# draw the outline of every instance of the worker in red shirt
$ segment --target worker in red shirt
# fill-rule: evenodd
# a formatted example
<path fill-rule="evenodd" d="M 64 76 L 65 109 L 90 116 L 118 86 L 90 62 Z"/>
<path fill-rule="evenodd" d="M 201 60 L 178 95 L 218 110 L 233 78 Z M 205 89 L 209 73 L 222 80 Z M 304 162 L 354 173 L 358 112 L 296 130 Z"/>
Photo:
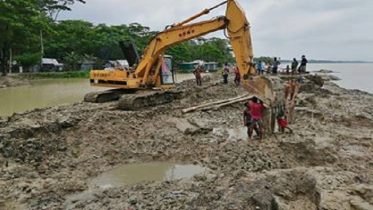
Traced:
<path fill-rule="evenodd" d="M 281 110 L 278 114 L 277 117 L 278 124 L 279 130 L 281 133 L 284 133 L 286 128 L 287 129 L 288 129 L 290 133 L 293 133 L 292 129 L 288 126 L 287 118 L 284 112 L 284 111 Z"/>
<path fill-rule="evenodd" d="M 259 129 L 259 140 L 261 141 L 263 137 L 263 132 L 264 128 L 263 123 L 263 113 L 265 109 L 266 108 L 261 100 L 254 96 L 249 103 L 250 112 L 251 116 L 251 123 L 252 121 L 249 131 L 249 138 L 253 137 L 252 136 L 253 130 L 256 125 Z"/>
<path fill-rule="evenodd" d="M 243 117 L 244 126 L 248 127 L 247 128 L 247 132 L 249 138 L 250 136 L 250 131 L 252 123 L 251 120 L 252 122 L 249 106 L 249 102 L 245 102 L 244 104 Z M 259 131 L 258 127 L 254 124 L 253 130 L 254 129 L 256 134 L 259 136 Z"/>

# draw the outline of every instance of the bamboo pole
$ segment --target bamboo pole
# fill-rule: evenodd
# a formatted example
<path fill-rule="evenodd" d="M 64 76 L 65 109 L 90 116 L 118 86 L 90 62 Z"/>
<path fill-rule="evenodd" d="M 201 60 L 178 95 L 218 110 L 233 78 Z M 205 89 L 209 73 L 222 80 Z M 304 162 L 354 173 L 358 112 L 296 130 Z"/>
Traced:
<path fill-rule="evenodd" d="M 183 113 L 186 113 L 197 110 L 198 109 L 207 110 L 215 107 L 216 108 L 234 103 L 235 103 L 250 99 L 252 96 L 248 94 L 245 94 L 240 96 L 228 99 L 212 102 L 206 103 L 199 105 L 183 109 L 182 110 Z"/>

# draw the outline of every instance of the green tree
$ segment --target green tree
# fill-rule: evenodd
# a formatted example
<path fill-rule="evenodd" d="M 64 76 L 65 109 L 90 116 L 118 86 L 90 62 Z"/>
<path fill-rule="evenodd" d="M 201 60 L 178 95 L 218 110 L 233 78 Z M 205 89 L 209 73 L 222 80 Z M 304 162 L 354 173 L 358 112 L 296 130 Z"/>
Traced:
<path fill-rule="evenodd" d="M 1 36 L 0 45 L 0 68 L 3 76 L 7 75 L 9 67 L 10 53 L 11 52 L 15 55 L 20 55 L 24 53 L 28 53 L 33 54 L 37 53 L 36 48 L 40 48 L 39 44 L 40 40 L 41 31 L 50 32 L 50 26 L 51 19 L 47 17 L 46 12 L 54 10 L 66 10 L 70 9 L 68 6 L 75 1 L 71 0 L 66 1 L 48 0 L 0 0 L 0 38 Z M 68 2 L 65 4 L 59 5 L 63 2 Z M 76 0 L 82 2 L 81 0 Z"/>
<path fill-rule="evenodd" d="M 58 16 L 61 11 L 69 11 L 71 10 L 70 6 L 74 4 L 76 2 L 85 3 L 85 1 L 83 0 L 39 0 L 38 3 L 39 8 L 42 8 L 42 12 L 43 10 L 49 17 L 55 21 L 58 19 Z"/>
<path fill-rule="evenodd" d="M 166 51 L 166 54 L 173 56 L 173 60 L 175 64 L 179 64 L 184 61 L 190 61 L 192 58 L 192 53 L 189 42 L 182 42 L 184 43 L 180 43 L 170 48 Z"/>
<path fill-rule="evenodd" d="M 71 52 L 73 51 L 79 54 L 92 54 L 96 45 L 93 33 L 94 25 L 90 22 L 79 20 L 66 20 L 53 24 L 53 33 L 49 33 L 44 39 L 45 55 L 48 57 L 56 58 L 59 60 L 63 60 L 67 52 Z"/>
<path fill-rule="evenodd" d="M 66 65 L 67 70 L 78 70 L 78 64 L 83 58 L 84 57 L 79 54 L 73 51 L 69 53 L 66 53 L 65 58 L 64 56 L 65 63 L 66 61 L 67 67 Z"/>

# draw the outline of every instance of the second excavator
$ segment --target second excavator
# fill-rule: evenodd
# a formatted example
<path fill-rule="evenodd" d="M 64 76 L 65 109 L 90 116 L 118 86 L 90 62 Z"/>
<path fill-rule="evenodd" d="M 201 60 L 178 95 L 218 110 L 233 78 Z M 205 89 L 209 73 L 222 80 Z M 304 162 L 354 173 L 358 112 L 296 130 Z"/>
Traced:
<path fill-rule="evenodd" d="M 234 0 L 227 0 L 213 7 L 206 9 L 195 15 L 183 21 L 169 26 L 164 30 L 155 35 L 148 44 L 142 56 L 138 55 L 136 48 L 132 42 L 121 42 L 120 45 L 130 66 L 130 69 L 98 70 L 92 70 L 90 73 L 90 82 L 92 86 L 110 87 L 114 89 L 103 91 L 90 93 L 85 96 L 85 101 L 99 103 L 119 99 L 118 108 L 125 110 L 136 110 L 141 108 L 171 102 L 178 94 L 171 89 L 175 87 L 174 76 L 174 72 L 172 69 L 172 58 L 163 54 L 168 48 L 179 43 L 199 37 L 215 31 L 222 30 L 226 32 L 234 53 L 237 66 L 244 83 L 247 83 L 250 75 L 255 75 L 256 71 L 252 63 L 253 53 L 250 32 L 250 25 L 241 6 Z M 220 16 L 210 20 L 191 23 L 195 19 L 207 14 L 212 10 L 226 4 L 226 9 L 225 16 Z"/>

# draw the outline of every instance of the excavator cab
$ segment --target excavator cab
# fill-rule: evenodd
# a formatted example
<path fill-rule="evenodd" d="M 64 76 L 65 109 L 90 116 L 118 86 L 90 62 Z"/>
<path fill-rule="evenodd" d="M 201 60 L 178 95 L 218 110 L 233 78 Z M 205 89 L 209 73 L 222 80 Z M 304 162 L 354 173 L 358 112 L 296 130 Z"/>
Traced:
<path fill-rule="evenodd" d="M 174 72 L 172 68 L 172 56 L 168 55 L 161 55 L 159 59 L 161 63 L 159 66 L 159 78 L 149 78 L 149 80 L 155 79 L 157 81 L 158 85 L 166 86 L 170 85 L 174 85 L 175 84 L 174 79 Z M 129 66 L 137 66 L 141 59 L 137 50 L 137 48 L 133 40 L 131 39 L 127 39 L 129 40 L 123 40 L 119 42 L 119 45 L 122 51 L 125 58 L 128 62 Z M 158 64 L 156 63 L 153 67 L 157 68 Z M 155 74 L 155 70 L 151 73 Z M 154 81 L 150 83 L 154 83 Z"/>
<path fill-rule="evenodd" d="M 161 68 L 159 72 L 160 72 L 161 84 L 164 85 L 171 85 L 175 84 L 175 80 L 174 72 L 172 68 L 172 56 L 167 55 L 163 55 L 163 61 L 160 68 Z"/>

